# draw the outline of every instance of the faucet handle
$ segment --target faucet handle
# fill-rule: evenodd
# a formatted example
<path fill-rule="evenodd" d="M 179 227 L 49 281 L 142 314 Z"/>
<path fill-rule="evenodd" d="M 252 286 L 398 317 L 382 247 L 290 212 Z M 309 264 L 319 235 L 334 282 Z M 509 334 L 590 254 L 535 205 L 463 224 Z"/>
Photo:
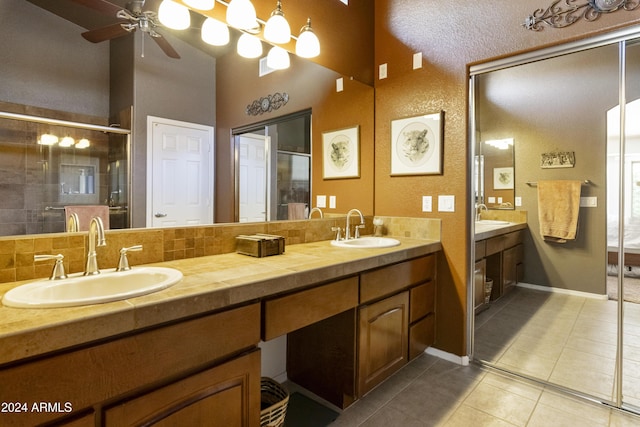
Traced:
<path fill-rule="evenodd" d="M 360 238 L 360 229 L 364 229 L 365 228 L 365 224 L 360 224 L 355 226 L 354 238 Z"/>
<path fill-rule="evenodd" d="M 337 232 L 335 240 L 338 241 L 342 240 L 342 231 L 341 227 L 337 226 L 331 228 L 331 231 L 333 231 Z"/>
<path fill-rule="evenodd" d="M 136 245 L 129 247 L 124 247 L 120 249 L 120 257 L 118 265 L 115 271 L 126 271 L 131 269 L 128 262 L 127 253 L 135 251 L 142 251 L 143 247 L 142 245 Z"/>
<path fill-rule="evenodd" d="M 34 255 L 34 261 L 37 262 L 47 260 L 56 260 L 49 280 L 58 280 L 67 278 L 65 271 L 63 261 L 64 257 L 61 253 L 56 255 Z"/>

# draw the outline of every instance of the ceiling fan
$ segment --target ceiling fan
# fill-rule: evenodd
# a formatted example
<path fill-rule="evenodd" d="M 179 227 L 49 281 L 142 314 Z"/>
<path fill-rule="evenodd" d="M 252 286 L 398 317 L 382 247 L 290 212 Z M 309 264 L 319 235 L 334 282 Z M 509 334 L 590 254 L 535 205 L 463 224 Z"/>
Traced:
<path fill-rule="evenodd" d="M 87 31 L 81 34 L 85 39 L 91 42 L 96 43 L 124 36 L 139 29 L 144 33 L 148 34 L 153 39 L 166 55 L 172 58 L 179 59 L 180 57 L 176 51 L 162 35 L 155 30 L 162 27 L 158 19 L 157 13 L 149 10 L 143 11 L 145 0 L 133 0 L 127 4 L 126 8 L 123 8 L 106 0 L 71 0 L 77 3 L 102 13 L 110 15 L 125 21 L 112 24 L 104 27 Z"/>

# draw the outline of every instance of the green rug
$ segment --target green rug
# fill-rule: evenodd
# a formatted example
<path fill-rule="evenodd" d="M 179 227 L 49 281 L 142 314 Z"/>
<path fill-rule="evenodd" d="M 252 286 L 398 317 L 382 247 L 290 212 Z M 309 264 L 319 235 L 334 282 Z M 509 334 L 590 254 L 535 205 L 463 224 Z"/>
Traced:
<path fill-rule="evenodd" d="M 339 414 L 331 409 L 297 392 L 295 392 L 290 395 L 284 427 L 326 427 L 337 418 Z"/>

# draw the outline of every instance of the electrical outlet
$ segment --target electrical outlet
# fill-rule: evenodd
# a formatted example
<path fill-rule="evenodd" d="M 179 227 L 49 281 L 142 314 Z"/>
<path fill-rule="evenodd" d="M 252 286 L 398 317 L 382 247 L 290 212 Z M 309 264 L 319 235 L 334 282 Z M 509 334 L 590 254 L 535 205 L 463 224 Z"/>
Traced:
<path fill-rule="evenodd" d="M 379 65 L 379 79 L 383 79 L 387 78 L 387 65 L 386 63 Z"/>
<path fill-rule="evenodd" d="M 597 197 L 580 197 L 580 206 L 583 207 L 597 207 Z"/>
<path fill-rule="evenodd" d="M 521 207 L 522 205 L 522 198 L 520 196 L 516 196 L 515 199 L 515 206 L 517 207 Z"/>
<path fill-rule="evenodd" d="M 422 68 L 422 52 L 418 52 L 413 54 L 413 70 Z"/>
<path fill-rule="evenodd" d="M 329 199 L 329 205 L 330 209 L 336 209 L 336 196 L 330 196 Z"/>

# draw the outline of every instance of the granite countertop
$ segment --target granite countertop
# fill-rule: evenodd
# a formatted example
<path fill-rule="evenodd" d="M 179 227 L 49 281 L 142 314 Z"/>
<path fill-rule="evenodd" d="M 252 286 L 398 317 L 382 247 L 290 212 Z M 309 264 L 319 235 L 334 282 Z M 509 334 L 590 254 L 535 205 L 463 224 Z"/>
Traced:
<path fill-rule="evenodd" d="M 500 235 L 528 228 L 526 223 L 513 223 L 511 222 L 507 224 L 492 225 L 480 225 L 476 224 L 475 229 L 475 241 L 479 241 L 483 240 Z"/>
<path fill-rule="evenodd" d="M 121 301 L 77 307 L 42 309 L 28 309 L 0 306 L 0 365 L 70 347 L 76 346 L 181 319 L 261 299 L 412 258 L 436 252 L 442 249 L 440 241 L 397 238 L 402 242 L 398 247 L 366 249 L 342 248 L 331 246 L 330 241 L 325 241 L 287 246 L 283 255 L 258 258 L 232 253 L 152 264 L 180 270 L 184 276 L 181 282 L 167 289 L 151 294 Z M 26 282 L 0 283 L 0 297 L 10 289 Z"/>

